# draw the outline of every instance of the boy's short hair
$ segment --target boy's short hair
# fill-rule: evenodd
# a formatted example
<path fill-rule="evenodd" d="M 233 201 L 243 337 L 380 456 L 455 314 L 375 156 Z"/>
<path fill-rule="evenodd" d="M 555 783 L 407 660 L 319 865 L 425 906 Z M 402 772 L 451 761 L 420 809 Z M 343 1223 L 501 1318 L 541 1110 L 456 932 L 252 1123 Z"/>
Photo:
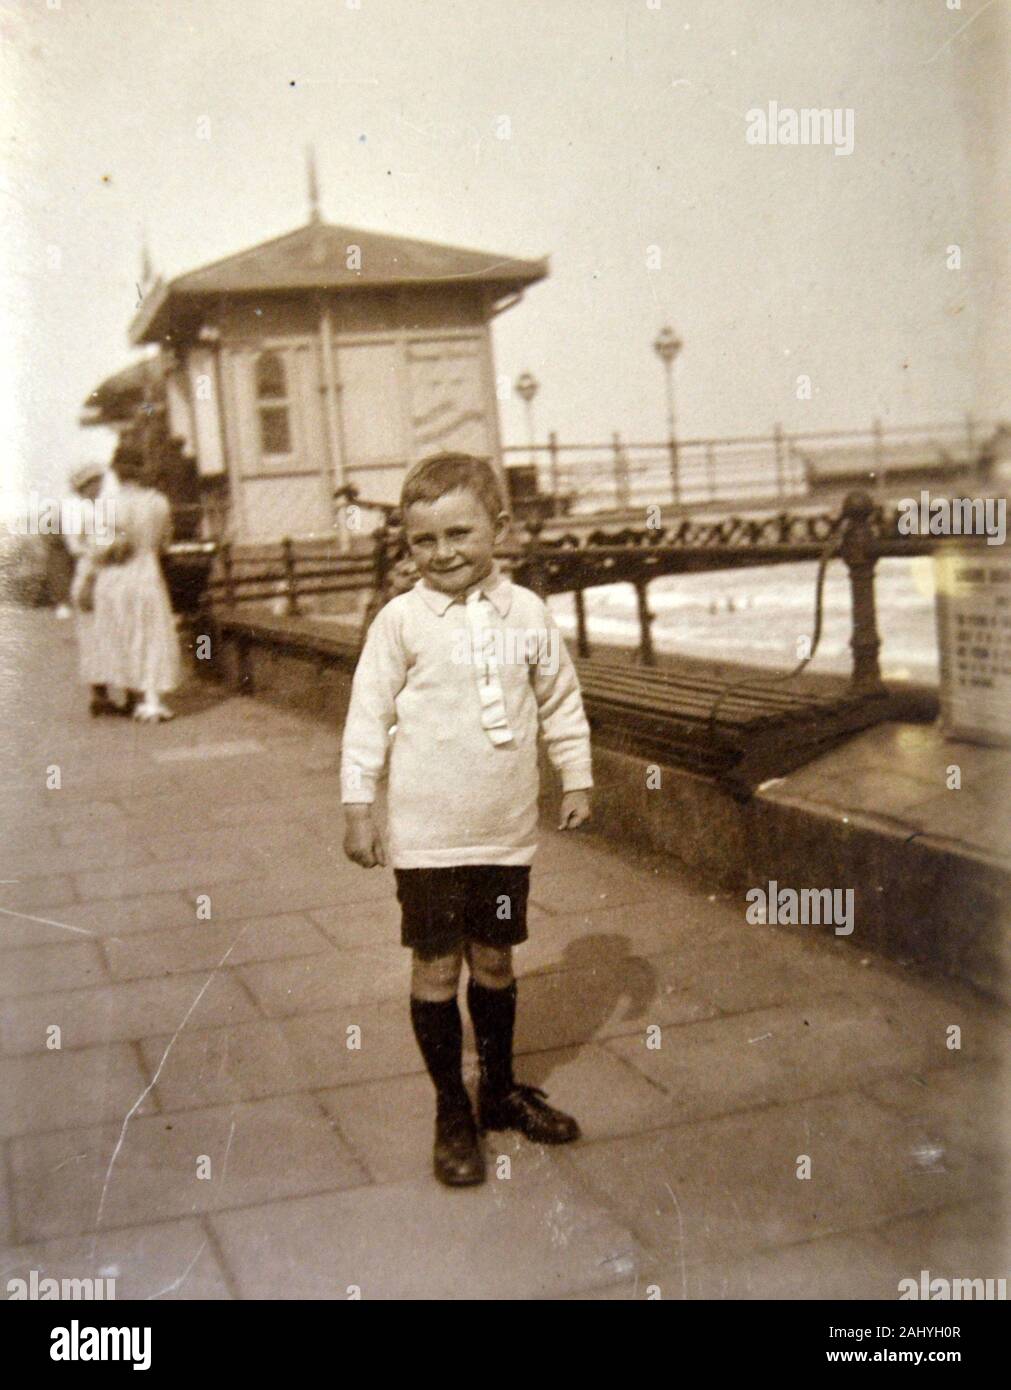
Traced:
<path fill-rule="evenodd" d="M 469 490 L 475 495 L 493 521 L 507 508 L 496 472 L 488 459 L 467 454 L 447 452 L 425 457 L 410 468 L 403 483 L 400 502 L 401 517 L 406 521 L 407 508 L 418 502 L 433 502 L 450 492 L 461 489 Z"/>

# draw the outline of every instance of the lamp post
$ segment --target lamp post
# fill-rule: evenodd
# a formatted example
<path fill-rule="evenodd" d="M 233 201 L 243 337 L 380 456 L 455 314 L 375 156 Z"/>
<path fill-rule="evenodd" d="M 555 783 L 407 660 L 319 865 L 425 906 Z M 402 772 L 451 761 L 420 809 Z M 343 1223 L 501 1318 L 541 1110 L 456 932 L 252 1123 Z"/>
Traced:
<path fill-rule="evenodd" d="M 669 326 L 665 326 L 659 333 L 653 344 L 654 349 L 663 364 L 665 376 L 667 407 L 668 445 L 670 456 L 671 478 L 673 500 L 676 505 L 680 502 L 679 460 L 676 437 L 674 395 L 673 370 L 676 359 L 682 347 L 682 342 Z"/>

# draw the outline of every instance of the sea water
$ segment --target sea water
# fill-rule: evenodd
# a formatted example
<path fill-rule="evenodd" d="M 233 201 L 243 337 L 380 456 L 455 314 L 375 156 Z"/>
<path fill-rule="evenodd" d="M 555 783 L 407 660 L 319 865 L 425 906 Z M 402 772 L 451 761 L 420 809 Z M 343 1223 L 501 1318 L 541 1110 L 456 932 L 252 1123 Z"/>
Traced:
<path fill-rule="evenodd" d="M 777 669 L 791 669 L 806 652 L 804 643 L 814 632 L 816 563 L 796 563 L 668 577 L 651 581 L 648 591 L 655 651 Z M 932 561 L 929 556 L 906 559 L 881 559 L 876 566 L 875 589 L 883 677 L 936 685 L 938 676 Z M 846 566 L 836 559 L 828 568 L 824 590 L 822 636 L 809 670 L 847 674 L 852 670 L 850 585 Z M 639 639 L 635 591 L 627 582 L 584 591 L 589 642 L 634 647 Z M 551 598 L 550 607 L 565 635 L 571 639 L 576 628 L 571 594 Z"/>

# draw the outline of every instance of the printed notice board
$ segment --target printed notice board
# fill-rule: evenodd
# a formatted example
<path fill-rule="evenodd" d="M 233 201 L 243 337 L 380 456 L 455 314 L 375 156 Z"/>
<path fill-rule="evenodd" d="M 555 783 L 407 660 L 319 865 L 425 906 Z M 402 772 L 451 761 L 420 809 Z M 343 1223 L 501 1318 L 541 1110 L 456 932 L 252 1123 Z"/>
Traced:
<path fill-rule="evenodd" d="M 941 686 L 940 693 L 941 724 L 946 735 L 977 743 L 1011 746 L 1011 555 L 1006 547 L 945 545 L 935 557 L 935 575 Z"/>

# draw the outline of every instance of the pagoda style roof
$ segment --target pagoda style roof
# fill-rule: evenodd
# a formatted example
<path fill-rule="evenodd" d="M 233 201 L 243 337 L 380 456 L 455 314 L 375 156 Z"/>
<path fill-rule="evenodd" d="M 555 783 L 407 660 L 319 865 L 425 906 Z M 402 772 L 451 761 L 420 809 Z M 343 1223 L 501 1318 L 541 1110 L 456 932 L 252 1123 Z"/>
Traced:
<path fill-rule="evenodd" d="M 501 297 L 547 277 L 547 259 L 525 260 L 331 224 L 315 218 L 301 228 L 158 285 L 146 297 L 132 323 L 129 334 L 135 345 L 163 338 L 179 311 L 198 311 L 206 297 L 306 291 L 342 291 L 396 287 L 446 286 L 453 283 L 486 285 Z M 358 247 L 360 269 L 348 269 L 350 247 Z"/>

